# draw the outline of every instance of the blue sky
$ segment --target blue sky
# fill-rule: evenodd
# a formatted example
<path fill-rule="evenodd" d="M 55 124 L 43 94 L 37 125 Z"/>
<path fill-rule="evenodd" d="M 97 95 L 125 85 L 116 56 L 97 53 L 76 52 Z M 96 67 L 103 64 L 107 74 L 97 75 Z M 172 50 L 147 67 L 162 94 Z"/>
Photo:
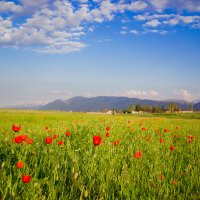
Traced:
<path fill-rule="evenodd" d="M 112 96 L 121 96 L 156 99 L 182 99 L 188 101 L 193 101 L 200 98 L 200 81 L 199 77 L 200 71 L 200 1 L 194 0 L 137 0 L 122 0 L 118 1 L 102 0 L 76 0 L 70 1 L 62 0 L 56 1 L 44 0 L 33 1 L 27 0 L 0 1 L 0 106 L 5 106 L 19 104 L 36 104 L 49 102 L 58 98 L 65 99 L 79 95 L 88 97 L 101 95 Z"/>

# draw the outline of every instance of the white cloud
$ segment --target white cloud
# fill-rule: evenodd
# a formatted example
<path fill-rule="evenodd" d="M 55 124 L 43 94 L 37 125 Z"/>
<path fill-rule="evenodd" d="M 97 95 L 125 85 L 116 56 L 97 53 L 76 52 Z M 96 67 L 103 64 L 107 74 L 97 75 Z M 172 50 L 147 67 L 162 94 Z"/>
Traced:
<path fill-rule="evenodd" d="M 183 11 L 192 11 L 196 12 L 200 11 L 200 1 L 196 0 L 174 0 L 176 1 L 168 0 L 147 0 L 154 8 L 161 12 L 162 11 L 165 9 L 170 8 Z"/>
<path fill-rule="evenodd" d="M 191 102 L 199 98 L 200 98 L 200 95 L 196 94 L 193 94 L 188 91 L 189 90 L 183 89 L 179 89 L 181 90 L 175 90 L 174 93 L 176 96 L 176 98 L 185 100 L 186 101 Z"/>
<path fill-rule="evenodd" d="M 130 30 L 129 33 L 133 34 L 137 34 L 136 35 L 140 33 L 136 30 Z"/>
<path fill-rule="evenodd" d="M 154 90 L 145 91 L 141 90 L 129 90 L 127 91 L 126 91 L 120 94 L 122 95 L 119 96 L 125 96 L 134 98 L 135 97 L 143 99 L 157 99 L 159 96 L 158 92 Z"/>
<path fill-rule="evenodd" d="M 148 4 L 142 1 L 136 1 L 134 2 L 133 2 L 129 5 L 127 6 L 128 10 L 135 11 L 140 11 L 145 9 L 148 5 Z"/>
<path fill-rule="evenodd" d="M 143 21 L 148 19 L 148 16 L 146 15 L 138 15 L 134 16 L 134 19 L 138 21 Z"/>
<path fill-rule="evenodd" d="M 161 10 L 165 8 L 168 3 L 168 0 L 148 0 L 148 2 L 150 2 L 156 9 Z"/>
<path fill-rule="evenodd" d="M 23 9 L 23 7 L 19 5 L 17 5 L 13 2 L 9 2 L 1 1 L 0 4 L 0 12 L 4 13 L 11 12 L 16 12 L 17 13 L 22 11 Z"/>
<path fill-rule="evenodd" d="M 138 15 L 134 16 L 134 20 L 139 21 L 144 21 L 144 26 L 147 26 L 156 27 L 162 24 L 164 26 L 168 26 L 168 25 L 172 26 L 181 25 L 191 25 L 189 26 L 198 28 L 200 25 L 200 16 L 196 15 L 187 15 L 187 16 L 176 14 L 150 14 L 146 13 L 142 15 Z"/>
<path fill-rule="evenodd" d="M 12 47 L 24 49 L 30 49 L 37 52 L 54 53 L 68 53 L 74 51 L 78 51 L 86 47 L 87 45 L 82 39 L 84 35 L 91 34 L 96 28 L 96 24 L 114 20 L 115 16 L 128 11 L 133 13 L 151 9 L 150 3 L 155 9 L 176 8 L 180 7 L 183 10 L 200 10 L 200 5 L 197 1 L 191 0 L 185 1 L 181 0 L 177 0 L 176 3 L 168 0 L 125 1 L 125 0 L 114 1 L 108 0 L 93 0 L 93 4 L 87 0 L 79 0 L 75 1 L 67 0 L 39 0 L 35 1 L 25 0 L 13 1 L 0 1 L 0 47 Z M 151 14 L 147 13 L 142 15 L 141 13 L 133 18 L 135 20 L 140 21 L 144 21 L 144 27 L 157 27 L 162 24 L 162 26 L 182 24 L 185 25 L 189 25 L 193 28 L 200 28 L 200 16 L 196 15 L 188 15 L 188 16 L 173 14 L 165 14 L 161 13 Z M 131 19 L 127 16 L 124 18 L 119 18 L 121 22 L 126 23 Z M 137 34 L 137 30 L 133 30 L 127 33 Z M 124 29 L 122 29 L 121 34 L 126 34 Z M 22 16 L 21 20 L 18 19 Z M 123 13 L 121 16 L 125 16 Z"/>
<path fill-rule="evenodd" d="M 159 34 L 164 35 L 168 34 L 169 32 L 164 30 L 150 29 L 145 29 L 145 31 L 143 31 L 144 34 L 149 33 L 155 33 Z"/>
<path fill-rule="evenodd" d="M 146 26 L 156 27 L 162 24 L 158 21 L 160 20 L 154 19 L 150 21 L 149 21 L 144 24 Z"/>

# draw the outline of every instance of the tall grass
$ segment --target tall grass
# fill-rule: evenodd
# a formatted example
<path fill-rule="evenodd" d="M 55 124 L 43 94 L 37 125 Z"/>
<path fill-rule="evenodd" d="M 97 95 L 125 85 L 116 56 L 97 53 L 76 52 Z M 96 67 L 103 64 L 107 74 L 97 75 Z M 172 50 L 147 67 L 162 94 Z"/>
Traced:
<path fill-rule="evenodd" d="M 174 119 L 164 118 L 131 116 L 120 116 L 92 115 L 76 113 L 40 112 L 0 111 L 0 199 L 38 199 L 70 199 L 74 200 L 79 199 L 152 199 L 199 199 L 200 193 L 200 180 L 199 176 L 200 172 L 200 159 L 199 155 L 200 149 L 199 135 L 200 129 L 200 124 L 198 119 Z M 17 144 L 13 141 L 15 136 L 26 133 L 29 138 L 33 139 L 33 144 L 27 144 L 24 142 Z M 102 137 L 102 141 L 100 146 L 94 146 L 93 141 L 93 135 L 98 135 Z M 22 129 L 18 134 L 12 131 L 12 124 L 22 124 Z M 50 144 L 46 144 L 44 141 L 47 136 L 52 137 L 55 133 L 59 136 Z M 22 183 L 22 176 L 23 174 L 31 175 L 31 181 L 28 183 Z M 19 169 L 15 166 L 18 161 L 24 162 L 24 167 Z M 140 150 L 143 155 L 139 158 L 135 158 L 133 154 Z M 110 136 L 106 138 L 106 126 L 110 127 Z M 188 138 L 189 134 L 195 137 L 189 142 Z M 65 135 L 66 130 L 70 131 L 70 137 Z M 58 145 L 59 140 L 63 141 L 65 145 Z M 119 144 L 113 145 L 115 140 L 119 140 Z M 174 146 L 175 150 L 171 151 L 169 146 Z M 160 138 L 164 139 L 164 143 L 160 143 Z M 165 132 L 164 129 L 169 129 L 169 132 Z M 147 128 L 143 132 L 142 128 Z"/>

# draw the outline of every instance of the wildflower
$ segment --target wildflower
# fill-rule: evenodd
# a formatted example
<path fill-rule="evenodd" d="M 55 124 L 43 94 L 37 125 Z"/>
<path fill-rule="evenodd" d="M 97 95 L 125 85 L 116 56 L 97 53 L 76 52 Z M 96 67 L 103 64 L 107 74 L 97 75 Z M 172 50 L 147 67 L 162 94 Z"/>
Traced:
<path fill-rule="evenodd" d="M 58 140 L 58 145 L 63 145 L 64 143 L 61 139 L 59 142 Z"/>
<path fill-rule="evenodd" d="M 159 141 L 161 142 L 159 143 L 164 143 L 165 142 L 164 139 L 161 138 Z"/>
<path fill-rule="evenodd" d="M 16 166 L 18 169 L 23 168 L 24 164 L 24 163 L 19 161 L 19 162 L 16 163 Z"/>
<path fill-rule="evenodd" d="M 134 157 L 138 159 L 142 156 L 142 151 L 138 151 L 132 155 L 134 156 Z"/>
<path fill-rule="evenodd" d="M 150 137 L 146 137 L 146 141 L 149 141 L 150 139 Z"/>
<path fill-rule="evenodd" d="M 120 143 L 120 140 L 117 140 L 112 143 L 114 146 L 115 146 Z"/>
<path fill-rule="evenodd" d="M 12 129 L 14 132 L 19 132 L 21 130 L 22 126 L 21 125 L 17 126 L 13 124 Z"/>
<path fill-rule="evenodd" d="M 110 136 L 109 132 L 106 132 L 106 137 L 109 137 Z"/>
<path fill-rule="evenodd" d="M 169 129 L 164 129 L 165 134 L 166 133 L 170 131 Z"/>
<path fill-rule="evenodd" d="M 28 135 L 19 135 L 19 136 L 23 142 L 24 141 L 28 138 Z"/>
<path fill-rule="evenodd" d="M 101 138 L 102 140 L 101 136 L 96 135 L 94 136 L 93 137 L 93 143 L 95 146 L 99 146 L 101 142 Z"/>
<path fill-rule="evenodd" d="M 24 174 L 26 175 L 22 175 L 22 182 L 25 183 L 29 183 L 31 179 L 31 176 Z"/>
<path fill-rule="evenodd" d="M 160 174 L 160 180 L 164 180 L 164 178 L 165 178 L 163 174 Z"/>
<path fill-rule="evenodd" d="M 176 148 L 174 146 L 170 146 L 170 150 L 172 151 Z"/>
<path fill-rule="evenodd" d="M 109 131 L 110 129 L 109 125 L 108 127 L 107 125 L 106 130 Z"/>
<path fill-rule="evenodd" d="M 147 129 L 144 127 L 143 126 L 142 131 L 145 131 Z"/>
<path fill-rule="evenodd" d="M 51 137 L 54 139 L 55 139 L 59 136 L 56 134 L 55 134 Z"/>
<path fill-rule="evenodd" d="M 172 184 L 175 185 L 177 184 L 177 181 L 176 180 L 172 180 Z"/>
<path fill-rule="evenodd" d="M 190 135 L 189 134 L 188 139 L 194 139 L 194 136 Z"/>
<path fill-rule="evenodd" d="M 29 138 L 28 138 L 24 141 L 28 144 L 32 144 L 33 142 L 33 140 Z"/>
<path fill-rule="evenodd" d="M 22 140 L 20 136 L 16 136 L 14 139 L 14 142 L 18 144 L 19 144 L 23 141 Z"/>
<path fill-rule="evenodd" d="M 66 134 L 67 137 L 69 137 L 71 133 L 69 132 L 71 131 L 67 131 Z"/>
<path fill-rule="evenodd" d="M 52 138 L 51 137 L 47 137 L 45 140 L 45 141 L 47 144 L 51 144 L 52 142 Z"/>

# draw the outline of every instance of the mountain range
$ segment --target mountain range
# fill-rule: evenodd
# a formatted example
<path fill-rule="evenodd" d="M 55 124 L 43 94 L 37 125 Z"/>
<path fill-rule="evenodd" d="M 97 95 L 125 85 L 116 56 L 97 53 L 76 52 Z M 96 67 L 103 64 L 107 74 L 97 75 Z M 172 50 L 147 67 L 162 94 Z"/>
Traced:
<path fill-rule="evenodd" d="M 93 111 L 93 112 L 97 111 L 115 109 L 119 110 L 126 109 L 130 106 L 130 104 L 134 105 L 138 104 L 143 105 L 154 106 L 158 106 L 162 107 L 167 108 L 169 103 L 172 102 L 181 107 L 181 110 L 190 110 L 190 106 L 191 104 L 192 103 L 181 100 L 168 100 L 160 101 L 145 99 L 132 98 L 124 97 L 116 97 L 102 96 L 86 98 L 86 97 L 77 96 L 66 100 L 57 99 L 57 100 L 50 102 L 44 105 L 30 106 L 15 106 L 15 108 L 22 109 L 28 109 L 45 110 L 49 110 L 70 111 L 78 111 L 89 112 Z M 193 109 L 196 111 L 200 111 L 200 102 L 196 103 L 193 103 Z"/>

